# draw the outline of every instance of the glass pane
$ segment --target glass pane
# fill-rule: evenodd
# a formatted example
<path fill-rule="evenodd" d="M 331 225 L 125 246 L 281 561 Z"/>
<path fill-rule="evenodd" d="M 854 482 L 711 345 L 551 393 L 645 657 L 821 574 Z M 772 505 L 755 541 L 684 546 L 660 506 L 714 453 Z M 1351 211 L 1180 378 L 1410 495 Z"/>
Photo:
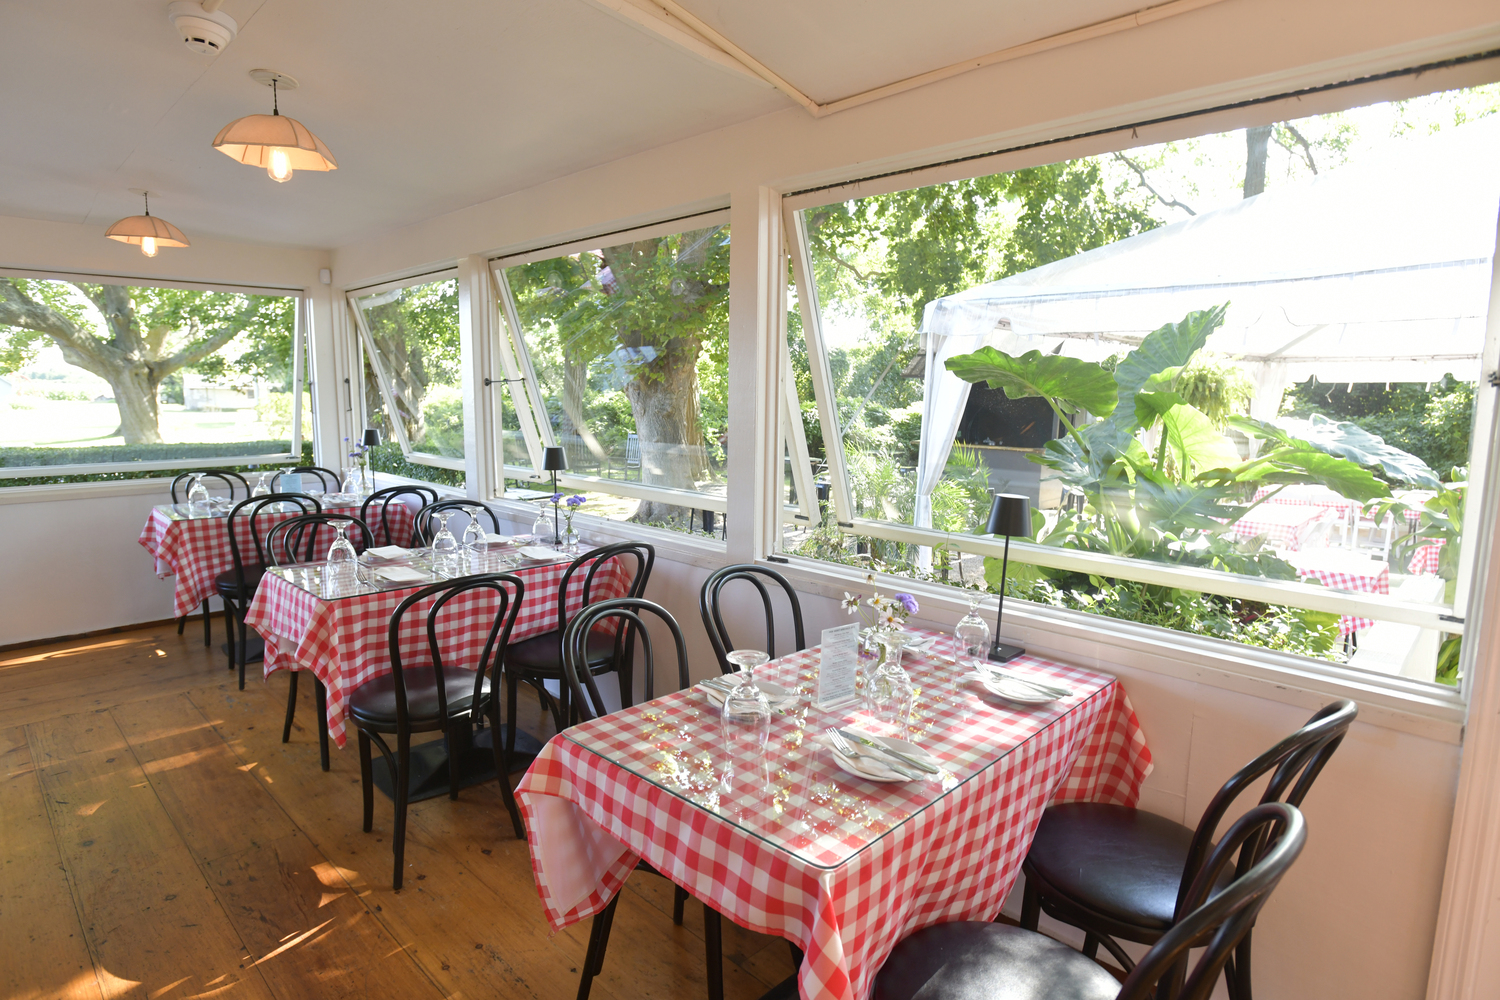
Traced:
<path fill-rule="evenodd" d="M 567 452 L 570 472 L 606 479 L 723 497 L 726 491 L 729 228 L 723 224 L 506 268 L 505 275 L 517 305 L 523 334 L 555 439 Z M 611 488 L 606 482 L 593 488 L 597 498 L 586 511 L 700 533 L 705 530 L 701 508 L 665 499 L 636 500 L 626 492 L 606 501 Z"/>
<path fill-rule="evenodd" d="M 379 367 L 394 398 L 397 414 L 385 413 L 385 423 L 399 420 L 412 451 L 452 458 L 464 458 L 463 410 L 461 385 L 458 298 L 457 280 L 451 278 L 358 297 L 356 303 L 364 317 L 373 346 L 373 357 L 366 359 Z M 375 391 L 381 412 L 388 410 L 373 380 L 367 386 Z"/>
<path fill-rule="evenodd" d="M 858 516 L 958 533 L 983 533 L 993 492 L 1025 495 L 1036 540 L 1057 548 L 1197 567 L 1441 605 L 1455 601 L 1480 359 L 1483 355 L 1500 183 L 1490 166 L 1500 151 L 1500 84 L 820 206 L 803 213 Z M 1007 594 L 1425 679 L 1454 680 L 1457 640 L 1436 630 L 1156 586 L 1095 574 L 1028 566 L 1013 551 Z M 908 575 L 988 587 L 999 561 L 888 541 L 875 532 L 861 538 L 822 531 L 795 550 Z"/>
<path fill-rule="evenodd" d="M 296 299 L 205 291 L 0 277 L 0 465 L 9 467 L 201 458 L 210 465 L 215 458 L 288 453 L 292 431 L 292 347 Z M 0 479 L 0 485 L 15 485 L 29 480 Z"/>

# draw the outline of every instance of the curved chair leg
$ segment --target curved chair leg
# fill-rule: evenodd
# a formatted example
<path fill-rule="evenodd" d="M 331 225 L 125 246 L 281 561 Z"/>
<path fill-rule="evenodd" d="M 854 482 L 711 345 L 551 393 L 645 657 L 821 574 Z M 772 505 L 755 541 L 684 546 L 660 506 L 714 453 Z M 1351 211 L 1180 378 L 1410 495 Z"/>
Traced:
<path fill-rule="evenodd" d="M 245 678 L 247 662 L 248 642 L 248 628 L 242 616 L 236 616 L 238 620 L 237 664 L 238 668 L 238 687 L 242 692 L 245 688 Z"/>
<path fill-rule="evenodd" d="M 1090 931 L 1086 931 L 1084 943 L 1081 949 L 1081 953 L 1086 957 L 1097 962 L 1098 951 L 1100 943 L 1100 939 L 1097 935 Z"/>
<path fill-rule="evenodd" d="M 363 832 L 371 832 L 373 825 L 374 794 L 370 735 L 362 729 L 357 729 L 358 748 L 360 761 L 363 802 Z"/>
<path fill-rule="evenodd" d="M 1252 1000 L 1251 981 L 1251 933 L 1247 933 L 1237 948 L 1225 971 L 1226 983 L 1231 1000 Z"/>
<path fill-rule="evenodd" d="M 236 661 L 235 625 L 232 609 L 229 601 L 225 599 L 223 610 L 224 623 L 226 636 L 227 669 L 233 671 Z"/>
<path fill-rule="evenodd" d="M 1040 910 L 1040 897 L 1032 879 L 1027 879 L 1023 894 L 1022 910 L 1019 923 L 1021 928 L 1032 931 L 1037 931 L 1039 926 Z M 1000 919 L 998 913 L 996 919 Z"/>
<path fill-rule="evenodd" d="M 185 615 L 177 618 L 176 625 L 177 623 L 177 633 L 179 636 L 183 635 L 185 627 L 186 617 Z"/>
<path fill-rule="evenodd" d="M 314 675 L 315 691 L 315 704 L 318 720 L 321 770 L 327 773 L 330 769 L 329 736 L 326 702 L 326 688 L 322 681 Z"/>
<path fill-rule="evenodd" d="M 410 778 L 410 734 L 402 731 L 398 736 L 397 765 L 394 783 L 395 817 L 393 839 L 394 862 L 393 889 L 400 890 L 402 886 L 408 798 L 408 786 Z"/>
<path fill-rule="evenodd" d="M 581 974 L 577 1000 L 588 1000 L 593 979 L 601 970 L 610 927 L 619 896 L 617 894 L 604 910 L 595 915 L 591 923 L 590 938 L 584 961 L 580 969 Z"/>
<path fill-rule="evenodd" d="M 673 923 L 677 925 L 682 925 L 684 918 L 684 913 L 685 903 L 690 894 L 683 887 L 674 885 Z"/>
<path fill-rule="evenodd" d="M 506 702 L 504 748 L 507 757 L 514 752 L 517 720 L 517 681 L 507 670 L 505 674 L 506 694 Z M 497 724 L 495 739 L 496 744 L 500 744 L 500 732 Z"/>
<path fill-rule="evenodd" d="M 289 742 L 295 712 L 300 670 L 289 670 L 289 688 L 282 740 L 283 744 Z"/>
<path fill-rule="evenodd" d="M 704 910 L 705 950 L 707 983 L 709 1000 L 723 1000 L 724 995 L 723 982 L 722 919 L 720 913 L 705 903 Z"/>
<path fill-rule="evenodd" d="M 211 647 L 211 616 L 208 598 L 204 598 L 201 604 L 201 608 L 204 622 L 204 641 L 205 647 Z M 183 629 L 179 627 L 179 635 Z"/>
<path fill-rule="evenodd" d="M 512 820 L 517 840 L 524 840 L 526 836 L 524 825 L 509 780 L 509 767 L 510 757 L 500 736 L 500 711 L 497 698 L 493 697 L 490 700 L 490 718 L 492 729 L 492 744 L 498 780 L 503 801 Z"/>

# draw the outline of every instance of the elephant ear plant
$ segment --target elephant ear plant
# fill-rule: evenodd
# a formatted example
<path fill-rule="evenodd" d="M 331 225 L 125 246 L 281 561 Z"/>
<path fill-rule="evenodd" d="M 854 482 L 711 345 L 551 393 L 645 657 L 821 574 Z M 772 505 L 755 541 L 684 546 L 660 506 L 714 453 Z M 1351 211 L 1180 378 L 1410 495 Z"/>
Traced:
<path fill-rule="evenodd" d="M 1189 314 L 1152 332 L 1111 371 L 1099 364 L 1033 351 L 1015 357 L 989 346 L 947 361 L 948 369 L 964 380 L 1001 389 L 1009 399 L 1040 397 L 1052 407 L 1063 433 L 1030 459 L 1050 469 L 1065 488 L 1083 499 L 1081 510 L 1069 508 L 1049 518 L 1036 511 L 1037 542 L 1047 545 L 1279 579 L 1295 579 L 1295 570 L 1267 547 L 1263 538 L 1235 540 L 1233 525 L 1258 504 L 1290 484 L 1320 484 L 1361 503 L 1389 496 L 1389 487 L 1363 466 L 1370 465 L 1414 482 L 1431 472 L 1418 460 L 1354 426 L 1325 421 L 1299 437 L 1278 426 L 1236 415 L 1226 421 L 1249 440 L 1248 454 L 1211 418 L 1179 393 L 1178 379 L 1226 316 L 1227 304 Z M 1172 608 L 1156 623 L 1252 641 L 1243 630 L 1265 627 L 1266 607 L 1222 598 L 1203 599 L 1173 589 L 1028 567 L 1020 576 L 1021 584 L 1042 582 L 1043 600 L 1065 592 L 1065 604 L 1142 620 L 1158 620 L 1151 608 Z M 1325 656 L 1334 645 L 1336 615 L 1274 608 L 1283 621 L 1265 644 Z M 1180 623 L 1181 609 L 1191 605 L 1196 619 L 1205 607 L 1218 608 L 1220 621 Z M 1252 499 L 1261 486 L 1277 487 L 1259 501 Z"/>

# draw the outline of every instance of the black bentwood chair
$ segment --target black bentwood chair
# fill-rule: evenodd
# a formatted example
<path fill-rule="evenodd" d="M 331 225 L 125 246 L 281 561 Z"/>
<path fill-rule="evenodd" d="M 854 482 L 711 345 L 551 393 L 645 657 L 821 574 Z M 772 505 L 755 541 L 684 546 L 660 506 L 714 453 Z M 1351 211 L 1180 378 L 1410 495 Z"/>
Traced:
<path fill-rule="evenodd" d="M 295 516 L 273 524 L 266 536 L 266 553 L 272 566 L 323 561 L 337 536 L 335 525 L 345 524 L 347 536 L 359 553 L 373 546 L 373 535 L 366 524 L 353 515 L 320 512 Z M 326 687 L 314 676 L 321 768 L 327 772 L 330 768 L 326 704 Z M 282 743 L 289 742 L 295 712 L 300 670 L 289 670 L 289 688 Z M 329 527 L 322 537 L 323 544 L 319 544 L 319 528 Z"/>
<path fill-rule="evenodd" d="M 235 494 L 235 483 L 239 485 L 242 496 L 249 498 L 251 490 L 246 480 L 239 474 L 228 470 L 218 469 L 185 472 L 175 477 L 170 487 L 171 503 L 176 505 L 186 500 L 187 482 L 194 476 L 201 476 L 206 479 L 219 479 L 224 485 L 232 501 Z M 204 627 L 204 642 L 206 647 L 211 645 L 211 618 L 208 599 L 204 598 L 201 604 Z M 183 635 L 186 620 L 185 616 L 177 619 L 177 633 Z"/>
<path fill-rule="evenodd" d="M 226 628 L 229 632 L 228 652 L 230 669 L 238 668 L 239 689 L 244 690 L 246 665 L 250 657 L 245 614 L 268 565 L 266 538 L 268 530 L 263 520 L 281 511 L 280 505 L 297 508 L 301 514 L 321 512 L 321 505 L 315 498 L 302 494 L 273 493 L 244 500 L 232 507 L 226 522 L 234 568 L 217 575 L 214 588 L 223 602 Z M 238 527 L 246 521 L 254 552 L 252 561 L 241 551 Z"/>
<path fill-rule="evenodd" d="M 644 700 L 654 699 L 655 674 L 654 645 L 645 623 L 654 615 L 670 632 L 675 649 L 677 673 L 675 691 L 690 686 L 685 639 L 676 621 L 665 608 L 637 596 L 601 601 L 581 609 L 566 628 L 562 640 L 564 682 L 579 720 L 588 721 L 609 712 L 597 685 L 592 657 L 602 634 L 613 644 L 616 657 L 625 658 L 639 639 L 642 651 Z M 578 1000 L 588 999 L 593 978 L 600 974 L 619 894 L 593 919 L 588 948 L 581 972 Z M 720 913 L 704 903 L 704 927 L 709 999 L 723 999 L 722 930 Z M 618 627 L 613 636 L 599 628 L 608 619 L 614 619 Z M 661 874 L 642 860 L 635 870 Z M 682 923 L 682 905 L 677 903 L 675 922 Z M 628 690 L 622 693 L 622 703 L 628 706 L 632 703 Z M 679 886 L 673 886 L 682 899 L 688 894 Z"/>
<path fill-rule="evenodd" d="M 416 498 L 418 509 L 437 502 L 438 496 L 436 489 L 430 487 L 414 485 L 398 485 L 375 491 L 361 503 L 359 518 L 367 524 L 371 523 L 371 511 L 378 507 L 380 514 L 380 527 L 375 530 L 380 545 L 393 545 L 393 536 L 391 531 L 392 513 L 390 509 L 393 504 L 398 508 L 395 515 L 411 519 L 413 525 L 411 545 L 419 545 L 413 508 L 403 498 L 409 496 Z"/>
<path fill-rule="evenodd" d="M 1285 802 L 1298 807 L 1357 716 L 1357 706 L 1350 700 L 1337 700 L 1316 712 L 1306 725 L 1251 761 L 1225 783 L 1206 809 L 1195 830 L 1153 814 L 1123 806 L 1093 803 L 1070 803 L 1047 808 L 1022 868 L 1026 878 L 1021 927 L 1036 931 L 1040 912 L 1085 930 L 1084 956 L 1094 958 L 1101 942 L 1127 972 L 1133 964 L 1115 938 L 1149 944 L 1159 941 L 1191 911 L 1190 891 L 1214 845 L 1215 832 L 1236 798 L 1259 778 L 1275 769 L 1260 803 Z M 1235 954 L 1227 959 L 1226 980 L 1232 1000 L 1251 1000 L 1251 935 L 1247 924 Z M 1240 857 L 1239 876 L 1259 859 L 1253 850 Z"/>
<path fill-rule="evenodd" d="M 517 704 L 516 683 L 523 680 L 536 690 L 544 708 L 551 710 L 558 732 L 570 725 L 570 690 L 563 684 L 562 635 L 569 622 L 567 610 L 570 587 L 575 577 L 582 573 L 581 607 L 588 606 L 595 591 L 597 577 L 614 560 L 618 560 L 621 571 L 633 570 L 633 577 L 624 596 L 638 598 L 644 593 L 654 562 L 654 547 L 645 542 L 622 542 L 594 549 L 575 558 L 564 573 L 559 585 L 556 629 L 512 644 L 507 650 L 507 750 L 513 751 Z M 591 675 L 618 670 L 622 704 L 630 704 L 633 682 L 631 649 L 627 646 L 618 651 L 614 635 L 602 630 L 589 638 L 587 660 Z M 548 680 L 560 682 L 559 697 L 554 700 L 546 686 Z"/>
<path fill-rule="evenodd" d="M 412 734 L 442 730 L 450 750 L 449 799 L 457 799 L 457 766 L 450 756 L 459 727 L 474 726 L 487 716 L 497 734 L 500 723 L 497 694 L 506 640 L 513 626 L 524 595 L 524 581 L 510 574 L 487 574 L 434 584 L 412 593 L 397 606 L 387 630 L 392 672 L 361 685 L 349 697 L 349 718 L 358 732 L 363 800 L 363 831 L 372 831 L 374 800 L 371 742 L 378 747 L 390 769 L 394 795 L 393 890 L 402 888 Z M 444 662 L 440 646 L 441 612 L 449 600 L 479 591 L 491 591 L 496 609 L 481 655 L 474 663 L 460 665 Z M 425 616 L 428 663 L 404 664 L 400 649 L 400 631 L 407 612 L 422 601 L 433 600 Z M 498 782 L 518 840 L 526 835 L 509 781 L 508 756 L 497 736 L 493 741 Z M 382 734 L 395 734 L 397 746 L 393 753 Z"/>
<path fill-rule="evenodd" d="M 766 651 L 772 659 L 777 659 L 775 619 L 775 606 L 770 588 L 765 581 L 769 581 L 782 589 L 790 606 L 794 646 L 788 653 L 806 649 L 804 624 L 798 596 L 790 583 L 774 569 L 754 564 L 739 564 L 721 568 L 709 576 L 700 592 L 700 612 L 722 673 L 732 673 L 734 668 L 727 659 L 727 652 L 740 647 L 733 643 L 722 614 L 722 592 L 727 584 L 742 580 L 753 586 L 760 598 L 765 617 L 765 645 L 752 647 Z M 736 592 L 742 592 L 744 588 L 736 588 Z"/>
<path fill-rule="evenodd" d="M 458 511 L 468 517 L 467 508 L 475 508 L 483 515 L 487 515 L 492 532 L 499 534 L 499 523 L 493 511 L 479 501 L 463 499 L 451 499 L 434 502 L 420 509 L 415 516 L 414 544 L 420 546 L 430 546 L 438 528 L 438 519 L 434 515 L 444 511 Z M 462 531 L 455 531 L 455 536 L 459 535 Z"/>
<path fill-rule="evenodd" d="M 1086 956 L 1038 932 L 997 923 L 957 922 L 935 925 L 917 932 L 898 944 L 876 976 L 872 1000 L 1206 1000 L 1235 948 L 1246 942 L 1258 914 L 1306 842 L 1305 821 L 1296 807 L 1278 802 L 1256 806 L 1236 821 L 1183 894 L 1184 917 L 1158 939 L 1121 985 L 1110 972 Z M 1231 881 L 1228 865 L 1236 849 L 1240 854 L 1239 867 Z M 1205 947 L 1189 973 L 1189 948 Z M 1254 853 L 1259 860 L 1246 868 L 1245 854 Z"/>

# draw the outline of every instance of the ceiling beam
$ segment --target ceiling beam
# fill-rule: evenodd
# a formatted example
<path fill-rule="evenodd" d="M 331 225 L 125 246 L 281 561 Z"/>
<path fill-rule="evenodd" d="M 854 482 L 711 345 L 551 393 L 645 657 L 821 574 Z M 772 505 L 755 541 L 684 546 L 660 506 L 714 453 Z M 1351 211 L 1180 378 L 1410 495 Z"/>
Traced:
<path fill-rule="evenodd" d="M 710 61 L 773 86 L 798 103 L 814 117 L 822 117 L 995 64 L 1002 63 L 1095 38 L 1126 31 L 1221 2 L 1223 0 L 1173 0 L 1117 17 L 986 54 L 823 104 L 819 103 L 673 0 L 587 0 L 592 3 Z"/>

